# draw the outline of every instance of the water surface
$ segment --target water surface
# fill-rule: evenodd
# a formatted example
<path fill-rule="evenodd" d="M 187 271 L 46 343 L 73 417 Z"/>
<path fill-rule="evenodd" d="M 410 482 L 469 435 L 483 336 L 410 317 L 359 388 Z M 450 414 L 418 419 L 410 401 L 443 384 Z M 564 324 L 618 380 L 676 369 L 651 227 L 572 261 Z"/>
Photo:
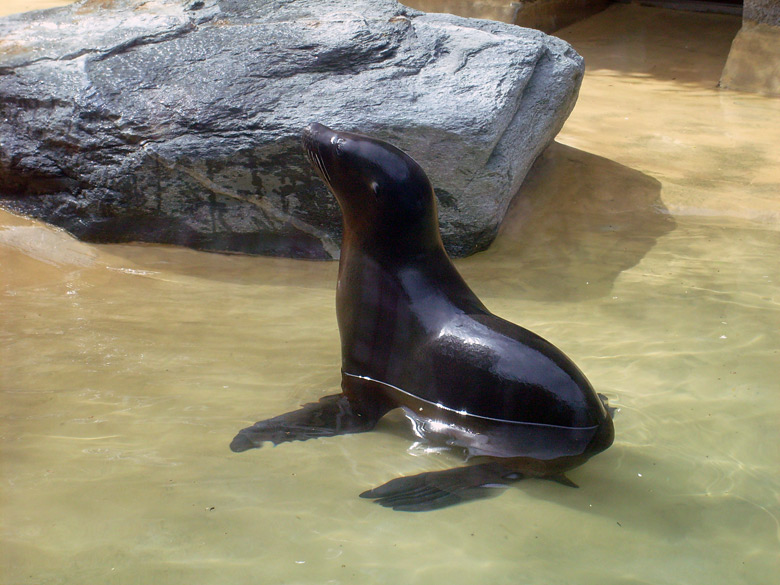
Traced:
<path fill-rule="evenodd" d="M 356 496 L 398 475 L 457 466 L 457 455 L 418 449 L 400 418 L 382 422 L 378 432 L 233 454 L 226 447 L 237 429 L 338 390 L 339 349 L 334 307 L 336 264 L 210 254 L 159 245 L 86 245 L 57 230 L 7 214 L 0 215 L 0 490 L 2 582 L 8 584 L 154 583 L 417 584 L 773 584 L 780 569 L 780 398 L 777 373 L 780 360 L 780 101 L 716 89 L 717 79 L 740 19 L 621 5 L 559 33 L 587 58 L 588 70 L 577 106 L 555 144 L 537 164 L 490 250 L 456 264 L 491 310 L 540 333 L 565 350 L 619 409 L 614 446 L 570 474 L 579 490 L 544 481 L 521 482 L 498 498 L 426 514 L 393 513 Z"/>

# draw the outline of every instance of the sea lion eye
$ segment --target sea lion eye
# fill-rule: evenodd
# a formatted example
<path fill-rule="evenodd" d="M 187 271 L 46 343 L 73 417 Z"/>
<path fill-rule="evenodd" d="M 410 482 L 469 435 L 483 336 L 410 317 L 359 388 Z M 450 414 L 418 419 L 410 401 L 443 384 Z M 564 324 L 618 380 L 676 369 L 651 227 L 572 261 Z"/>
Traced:
<path fill-rule="evenodd" d="M 342 152 L 342 144 L 346 143 L 345 139 L 337 136 L 333 136 L 331 139 L 331 143 L 335 146 L 336 154 L 341 156 Z"/>
<path fill-rule="evenodd" d="M 379 192 L 379 185 L 377 181 L 372 181 L 369 183 L 369 187 L 376 197 L 377 196 L 379 195 L 378 190 Z"/>

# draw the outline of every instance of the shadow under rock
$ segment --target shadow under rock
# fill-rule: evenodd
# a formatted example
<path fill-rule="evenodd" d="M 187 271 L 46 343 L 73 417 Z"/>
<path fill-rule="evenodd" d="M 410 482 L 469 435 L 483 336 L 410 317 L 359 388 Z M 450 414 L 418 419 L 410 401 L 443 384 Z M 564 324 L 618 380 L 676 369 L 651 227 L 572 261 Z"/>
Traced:
<path fill-rule="evenodd" d="M 608 159 L 554 142 L 537 160 L 511 205 L 491 249 L 459 264 L 468 281 L 476 283 L 482 270 L 488 270 L 491 277 L 478 287 L 485 296 L 519 296 L 534 300 L 574 301 L 609 295 L 616 278 L 621 272 L 635 266 L 653 247 L 658 239 L 673 230 L 677 224 L 661 201 L 661 184 L 656 179 Z"/>

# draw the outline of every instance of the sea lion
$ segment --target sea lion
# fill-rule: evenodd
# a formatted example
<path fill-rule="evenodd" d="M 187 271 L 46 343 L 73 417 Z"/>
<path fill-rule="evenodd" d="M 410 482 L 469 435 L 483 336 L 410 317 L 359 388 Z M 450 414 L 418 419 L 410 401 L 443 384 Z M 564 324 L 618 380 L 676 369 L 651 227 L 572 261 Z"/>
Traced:
<path fill-rule="evenodd" d="M 540 477 L 575 486 L 563 473 L 609 447 L 615 435 L 610 410 L 574 363 L 560 350 L 536 334 L 490 313 L 466 284 L 445 253 L 439 232 L 434 191 L 424 171 L 410 156 L 386 142 L 353 133 L 336 132 L 320 124 L 312 124 L 303 131 L 302 143 L 309 159 L 340 205 L 344 227 L 336 297 L 337 313 L 342 349 L 342 393 L 324 398 L 295 411 L 260 422 L 239 432 L 231 444 L 232 451 L 243 451 L 260 445 L 370 431 L 389 410 L 403 408 L 418 436 L 463 448 L 483 462 L 452 469 L 398 478 L 360 495 L 397 510 L 418 511 L 440 508 L 467 500 L 492 496 L 511 483 L 526 477 Z"/>

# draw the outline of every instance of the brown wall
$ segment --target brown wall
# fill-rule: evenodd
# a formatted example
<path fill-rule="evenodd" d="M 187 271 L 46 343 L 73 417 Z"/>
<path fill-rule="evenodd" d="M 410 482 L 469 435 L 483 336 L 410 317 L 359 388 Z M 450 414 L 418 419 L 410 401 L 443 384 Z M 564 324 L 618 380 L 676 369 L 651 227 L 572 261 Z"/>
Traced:
<path fill-rule="evenodd" d="M 609 0 L 533 0 L 520 3 L 522 5 L 515 14 L 514 24 L 538 29 L 550 33 L 605 9 L 609 3 Z"/>
<path fill-rule="evenodd" d="M 406 5 L 427 12 L 441 12 L 455 14 L 459 16 L 488 19 L 511 23 L 515 10 L 514 3 L 507 0 L 398 0 Z"/>
<path fill-rule="evenodd" d="M 552 32 L 606 8 L 610 0 L 527 0 L 519 2 L 512 2 L 508 0 L 401 0 L 405 5 L 428 12 L 446 12 L 466 17 L 491 19 L 537 29 L 547 32 Z"/>

